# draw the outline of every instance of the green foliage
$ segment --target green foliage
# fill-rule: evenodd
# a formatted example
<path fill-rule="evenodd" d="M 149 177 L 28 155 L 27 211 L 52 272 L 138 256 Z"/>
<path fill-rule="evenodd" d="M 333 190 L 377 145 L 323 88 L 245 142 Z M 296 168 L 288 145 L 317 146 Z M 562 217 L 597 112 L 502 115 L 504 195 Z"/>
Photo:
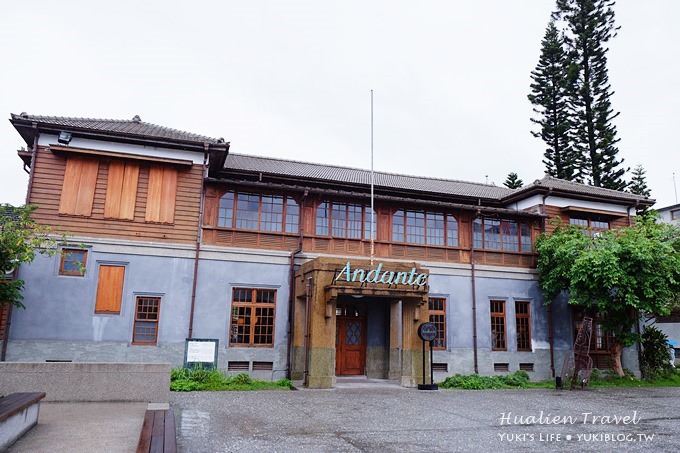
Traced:
<path fill-rule="evenodd" d="M 62 234 L 60 242 L 52 236 L 52 229 L 38 225 L 30 216 L 37 206 L 28 205 L 23 207 L 16 207 L 6 204 L 0 204 L 0 277 L 4 277 L 22 264 L 32 262 L 38 254 L 52 256 L 59 251 L 58 247 L 65 239 Z M 0 286 L 0 303 L 9 303 L 19 307 L 25 307 L 22 303 L 23 297 L 22 293 L 25 281 L 17 279 L 15 280 L 5 280 Z"/>
<path fill-rule="evenodd" d="M 275 382 L 255 380 L 246 373 L 241 373 L 234 375 L 229 375 L 220 370 L 212 369 L 205 369 L 201 367 L 195 367 L 190 369 L 186 368 L 176 368 L 171 370 L 171 382 L 170 387 L 171 391 L 218 391 L 241 390 L 250 390 L 291 389 L 293 388 L 291 381 L 287 379 L 282 379 Z"/>
<path fill-rule="evenodd" d="M 570 137 L 584 174 L 592 185 L 622 191 L 627 185 L 623 178 L 627 169 L 622 167 L 623 160 L 618 160 L 617 131 L 613 121 L 619 114 L 612 109 L 611 102 L 612 91 L 608 78 L 607 61 L 608 43 L 616 34 L 618 29 L 614 23 L 614 0 L 557 0 L 552 20 L 564 25 L 563 34 L 564 46 L 568 61 L 563 70 L 567 81 L 569 115 L 571 123 Z"/>
<path fill-rule="evenodd" d="M 556 27 L 552 20 L 546 30 L 542 43 L 540 60 L 532 73 L 531 93 L 527 96 L 533 107 L 536 117 L 530 120 L 541 128 L 538 132 L 532 130 L 532 135 L 543 140 L 547 146 L 545 150 L 543 162 L 549 175 L 555 177 L 566 180 L 581 181 L 580 171 L 581 163 L 580 155 L 574 152 L 572 144 L 572 133 L 573 123 L 569 106 L 569 81 L 568 72 L 565 68 L 570 68 L 569 54 L 564 50 L 564 38 Z"/>
<path fill-rule="evenodd" d="M 593 310 L 604 316 L 603 327 L 614 335 L 614 343 L 628 347 L 640 338 L 632 332 L 639 312 L 644 312 L 663 315 L 668 313 L 680 289 L 680 230 L 670 225 L 659 223 L 651 215 L 640 217 L 634 226 L 617 230 L 600 232 L 596 235 L 573 226 L 559 224 L 551 235 L 542 234 L 537 241 L 539 283 L 548 304 L 564 290 L 569 293 L 569 303 Z"/>
<path fill-rule="evenodd" d="M 529 376 L 525 371 L 518 371 L 513 374 L 493 376 L 481 376 L 477 374 L 467 375 L 462 375 L 458 374 L 446 378 L 440 385 L 442 388 L 451 389 L 479 390 L 488 389 L 528 388 Z"/>
<path fill-rule="evenodd" d="M 510 172 L 507 177 L 504 183 L 503 184 L 507 187 L 511 189 L 517 189 L 522 187 L 523 185 L 523 181 L 518 177 L 517 173 L 513 172 Z"/>
<path fill-rule="evenodd" d="M 650 380 L 667 377 L 672 374 L 673 369 L 670 363 L 670 352 L 668 342 L 668 338 L 665 333 L 653 326 L 647 326 L 642 336 L 642 347 L 640 367 L 644 378 Z"/>

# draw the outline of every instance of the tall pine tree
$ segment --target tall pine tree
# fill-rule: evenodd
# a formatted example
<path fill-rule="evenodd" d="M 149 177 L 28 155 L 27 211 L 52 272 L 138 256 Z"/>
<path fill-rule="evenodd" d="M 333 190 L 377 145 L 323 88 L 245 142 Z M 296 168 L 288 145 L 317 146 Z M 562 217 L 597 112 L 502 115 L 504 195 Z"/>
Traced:
<path fill-rule="evenodd" d="M 616 35 L 618 29 L 614 24 L 614 0 L 557 0 L 557 9 L 552 19 L 564 21 L 566 27 L 565 42 L 571 63 L 570 73 L 572 90 L 570 102 L 574 115 L 574 148 L 582 154 L 585 165 L 584 169 L 589 182 L 596 186 L 619 190 L 626 188 L 626 182 L 622 179 L 627 169 L 622 167 L 623 159 L 617 160 L 618 149 L 616 145 L 619 140 L 616 128 L 612 123 L 619 113 L 613 111 L 611 104 L 612 91 L 608 80 L 607 61 L 607 42 Z"/>
<path fill-rule="evenodd" d="M 532 131 L 533 137 L 540 137 L 546 144 L 543 162 L 549 175 L 562 179 L 582 182 L 581 160 L 579 154 L 575 153 L 571 142 L 572 122 L 569 107 L 569 79 L 567 71 L 570 65 L 568 56 L 564 48 L 564 40 L 553 21 L 550 21 L 542 41 L 541 55 L 537 66 L 531 73 L 532 83 L 531 92 L 527 97 L 534 106 L 533 110 L 538 116 L 530 120 L 541 127 L 538 132 Z"/>
<path fill-rule="evenodd" d="M 522 187 L 523 186 L 523 182 L 515 172 L 510 172 L 507 177 L 503 184 L 507 187 L 511 189 L 517 189 Z"/>

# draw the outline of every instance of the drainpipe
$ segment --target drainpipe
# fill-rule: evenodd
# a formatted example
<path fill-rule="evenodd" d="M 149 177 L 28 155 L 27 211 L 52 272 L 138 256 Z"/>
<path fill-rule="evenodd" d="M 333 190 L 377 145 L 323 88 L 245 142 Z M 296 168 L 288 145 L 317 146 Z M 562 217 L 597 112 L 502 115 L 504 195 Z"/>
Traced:
<path fill-rule="evenodd" d="M 286 375 L 287 379 L 291 379 L 292 370 L 291 363 L 294 328 L 295 285 L 295 257 L 303 251 L 304 228 L 304 205 L 308 192 L 306 189 L 300 202 L 299 227 L 299 239 L 297 249 L 290 254 L 289 271 L 289 299 L 288 314 L 287 337 Z"/>
<path fill-rule="evenodd" d="M 475 270 L 474 243 L 474 220 L 481 215 L 479 208 L 472 219 L 470 231 L 470 252 L 471 274 L 472 305 L 473 337 L 473 351 L 474 371 L 475 375 L 479 373 L 478 362 L 477 327 L 476 304 L 476 293 Z"/>
<path fill-rule="evenodd" d="M 199 214 L 197 229 L 197 234 L 195 246 L 195 252 L 193 272 L 192 290 L 188 334 L 189 339 L 193 338 L 193 326 L 197 285 L 199 259 L 202 236 L 202 230 L 204 211 L 205 187 L 205 179 L 207 176 L 207 169 L 209 144 L 204 143 L 204 158 L 202 168 Z"/>
<path fill-rule="evenodd" d="M 304 385 L 308 387 L 308 383 L 309 365 L 308 363 L 309 359 L 309 334 L 311 321 L 310 316 L 310 301 L 312 282 L 312 277 L 308 277 L 306 280 L 305 297 L 305 312 L 306 310 L 305 316 L 304 349 Z"/>
<path fill-rule="evenodd" d="M 555 376 L 554 346 L 554 333 L 553 316 L 552 301 L 546 308 L 548 317 L 549 337 L 550 359 L 550 364 L 551 372 L 553 379 Z M 554 189 L 550 188 L 547 193 L 543 195 L 542 202 L 542 206 L 541 210 L 543 215 L 546 216 L 546 200 L 551 194 Z M 542 222 L 542 232 L 545 233 L 546 229 L 546 219 L 547 218 L 543 217 Z"/>

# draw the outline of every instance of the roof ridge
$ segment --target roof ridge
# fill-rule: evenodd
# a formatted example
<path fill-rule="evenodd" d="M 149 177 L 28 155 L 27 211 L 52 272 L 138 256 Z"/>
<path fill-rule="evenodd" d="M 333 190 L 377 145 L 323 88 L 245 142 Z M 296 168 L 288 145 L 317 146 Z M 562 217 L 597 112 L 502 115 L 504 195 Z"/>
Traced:
<path fill-rule="evenodd" d="M 158 128 L 165 131 L 200 138 L 208 139 L 215 142 L 220 141 L 220 138 L 212 137 L 205 135 L 180 129 L 157 124 L 144 121 L 140 119 L 136 120 L 140 115 L 136 115 L 131 119 L 125 119 L 105 118 L 83 117 L 60 116 L 50 115 L 36 115 L 23 112 L 20 114 L 12 114 L 13 117 L 28 120 L 33 119 L 46 122 L 51 121 L 57 122 L 64 121 L 100 122 L 122 124 L 131 124 L 142 125 L 147 127 Z M 133 131 L 127 133 L 135 134 Z"/>
<path fill-rule="evenodd" d="M 329 167 L 357 171 L 370 172 L 369 169 L 354 167 L 345 165 L 329 164 L 302 161 L 293 159 L 288 159 L 273 157 L 236 153 L 230 152 L 228 156 L 236 156 L 285 162 L 307 165 Z M 384 175 L 397 176 L 447 182 L 461 183 L 511 191 L 513 190 L 506 187 L 497 186 L 495 185 L 469 181 L 454 179 L 450 179 L 438 177 L 411 175 L 400 173 L 396 173 L 376 170 L 375 172 Z"/>

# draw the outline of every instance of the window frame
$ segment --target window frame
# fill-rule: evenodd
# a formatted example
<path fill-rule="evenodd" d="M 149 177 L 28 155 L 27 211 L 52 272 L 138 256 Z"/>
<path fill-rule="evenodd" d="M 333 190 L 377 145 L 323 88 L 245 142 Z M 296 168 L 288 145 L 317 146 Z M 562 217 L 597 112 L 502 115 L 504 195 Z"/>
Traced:
<path fill-rule="evenodd" d="M 83 277 L 85 274 L 87 261 L 88 251 L 83 249 L 73 248 L 65 248 L 67 247 L 61 249 L 61 254 L 59 268 L 59 275 L 68 276 L 72 276 Z M 65 264 L 70 262 L 80 263 L 79 270 L 68 270 L 65 268 Z M 68 256 L 76 253 L 79 254 L 83 253 L 83 258 L 82 262 L 79 260 L 68 260 L 67 257 Z"/>
<path fill-rule="evenodd" d="M 534 253 L 534 242 L 532 238 L 532 229 L 530 223 L 514 219 L 480 216 L 482 217 L 475 217 L 472 222 L 473 238 L 472 245 L 473 249 L 509 253 Z M 498 230 L 491 238 L 487 238 L 487 225 L 492 228 L 497 226 Z M 508 231 L 514 223 L 515 229 L 515 234 L 505 234 L 504 231 Z M 494 244 L 498 244 L 498 248 L 490 246 Z M 525 239 L 528 239 L 529 245 L 527 246 Z M 512 240 L 508 240 L 504 238 L 512 238 Z"/>
<path fill-rule="evenodd" d="M 277 290 L 272 288 L 258 288 L 234 287 L 232 290 L 228 336 L 230 347 L 250 347 L 273 348 L 275 343 L 276 321 L 276 310 Z M 271 342 L 263 343 L 256 342 L 258 334 L 256 328 L 260 320 L 257 314 L 257 308 L 271 309 L 271 316 L 262 318 L 271 319 L 271 325 L 266 327 L 271 327 L 271 333 L 259 334 L 262 335 L 271 336 Z M 273 302 L 258 302 L 258 292 L 269 292 L 273 293 Z M 237 291 L 250 292 L 250 301 L 236 301 L 235 298 Z M 248 334 L 240 334 L 234 329 L 243 324 L 248 324 Z M 244 308 L 249 310 L 249 314 L 241 318 L 237 308 Z M 239 342 L 235 339 L 240 335 L 248 335 L 248 342 Z M 240 319 L 248 320 L 243 322 L 239 322 Z"/>
<path fill-rule="evenodd" d="M 507 351 L 507 334 L 506 311 L 506 301 L 502 299 L 490 299 L 490 331 L 491 347 L 492 351 Z M 502 326 L 502 344 L 498 344 L 498 333 L 495 333 L 494 326 Z M 493 309 L 498 307 L 502 308 L 501 312 Z M 493 322 L 496 318 L 497 322 Z"/>
<path fill-rule="evenodd" d="M 531 305 L 530 301 L 522 300 L 515 300 L 515 311 L 516 343 L 517 351 L 532 351 L 532 339 L 531 316 Z M 526 338 L 520 338 L 520 328 L 526 327 Z M 526 306 L 526 312 L 518 308 L 522 306 Z M 523 323 L 525 326 L 521 326 Z"/>
<path fill-rule="evenodd" d="M 324 236 L 338 239 L 361 240 L 371 240 L 371 219 L 377 220 L 377 215 L 371 215 L 371 206 L 362 203 L 331 200 L 323 200 L 316 205 L 315 210 L 314 234 L 318 236 Z M 357 209 L 359 209 L 361 218 L 359 221 L 356 217 L 358 213 Z M 341 212 L 343 218 L 339 219 L 335 217 L 340 217 Z M 357 222 L 361 223 L 360 227 Z"/>
<path fill-rule="evenodd" d="M 575 227 L 582 229 L 588 236 L 596 237 L 599 232 L 607 231 L 611 230 L 611 222 L 608 220 L 603 220 L 602 218 L 580 217 L 569 217 L 569 224 Z M 602 224 L 606 224 L 606 228 L 601 225 Z"/>
<path fill-rule="evenodd" d="M 429 322 L 434 324 L 437 328 L 437 335 L 431 344 L 433 350 L 447 350 L 447 313 L 446 311 L 447 301 L 445 297 L 428 297 L 428 318 Z M 433 309 L 433 302 L 441 303 L 441 308 Z M 440 321 L 432 317 L 442 316 L 442 321 Z"/>
<path fill-rule="evenodd" d="M 162 299 L 160 296 L 136 295 L 135 300 L 135 310 L 132 334 L 132 344 L 137 345 L 156 346 L 158 341 L 158 337 L 160 322 L 160 311 Z M 154 333 L 154 341 L 142 341 L 136 340 L 137 336 L 137 330 L 138 322 L 143 323 L 151 323 L 155 324 Z M 140 318 L 140 300 L 148 300 L 156 302 L 156 308 L 155 312 L 156 318 L 154 321 L 147 318 Z"/>
<path fill-rule="evenodd" d="M 298 234 L 300 229 L 300 206 L 297 200 L 291 195 L 287 195 L 251 192 L 243 192 L 236 190 L 227 190 L 219 197 L 217 209 L 217 227 L 272 234 Z M 243 203 L 248 203 L 251 197 L 250 203 L 254 203 L 254 198 L 257 198 L 257 213 L 253 210 L 244 211 L 252 214 L 250 215 L 254 218 L 238 217 L 243 211 Z M 276 213 L 274 208 L 270 211 L 263 208 L 266 206 L 279 206 L 275 203 L 269 203 L 270 199 L 281 199 L 281 211 Z M 263 229 L 264 224 L 269 225 L 278 225 L 278 229 Z M 255 228 L 246 225 L 239 225 L 239 222 L 254 222 Z M 278 222 L 274 223 L 267 216 L 275 215 L 279 217 Z M 296 231 L 288 231 L 293 225 Z M 256 213 L 256 218 L 251 215 Z"/>
<path fill-rule="evenodd" d="M 443 212 L 423 210 L 403 209 L 396 209 L 391 212 L 390 220 L 391 232 L 391 241 L 395 243 L 399 243 L 431 247 L 447 247 L 451 248 L 459 246 L 459 229 L 458 220 L 455 215 Z M 436 226 L 440 222 L 443 224 L 441 229 Z M 455 231 L 455 235 L 451 234 Z"/>

